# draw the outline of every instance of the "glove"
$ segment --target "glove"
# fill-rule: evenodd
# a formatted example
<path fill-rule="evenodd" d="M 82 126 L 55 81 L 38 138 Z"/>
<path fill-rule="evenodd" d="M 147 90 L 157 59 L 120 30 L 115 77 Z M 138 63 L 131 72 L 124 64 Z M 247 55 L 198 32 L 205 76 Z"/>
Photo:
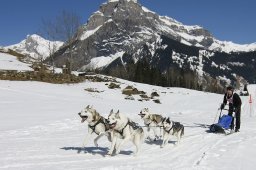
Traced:
<path fill-rule="evenodd" d="M 225 106 L 225 104 L 223 102 L 220 107 L 221 110 L 223 110 Z"/>

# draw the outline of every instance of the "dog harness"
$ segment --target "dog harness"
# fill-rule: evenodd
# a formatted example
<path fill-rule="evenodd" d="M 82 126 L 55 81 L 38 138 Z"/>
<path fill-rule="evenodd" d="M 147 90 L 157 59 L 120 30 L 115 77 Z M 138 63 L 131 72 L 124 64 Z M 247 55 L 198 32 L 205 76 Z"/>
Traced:
<path fill-rule="evenodd" d="M 128 126 L 129 125 L 130 126 L 135 130 L 139 128 L 140 128 L 136 123 L 132 121 L 128 121 L 127 123 L 121 131 L 115 130 L 117 132 L 122 136 L 123 136 L 123 132 L 127 125 Z"/>
<path fill-rule="evenodd" d="M 149 127 L 149 125 L 153 122 L 151 122 L 145 125 L 148 127 Z"/>
<path fill-rule="evenodd" d="M 151 122 L 147 124 L 144 125 L 148 127 L 149 127 L 152 122 L 154 122 L 157 126 L 161 121 L 162 123 L 164 119 L 162 118 L 163 119 L 159 122 L 158 123 L 156 119 L 151 120 Z M 160 126 L 159 125 L 159 127 L 160 127 Z"/>
<path fill-rule="evenodd" d="M 92 130 L 95 134 L 100 135 L 97 133 L 96 132 L 95 130 L 97 125 L 101 123 L 104 124 L 105 128 L 105 131 L 109 130 L 109 128 L 106 124 L 103 119 L 103 117 L 101 117 L 95 124 L 91 126 L 92 125 L 88 125 L 90 129 L 91 128 Z"/>
<path fill-rule="evenodd" d="M 123 136 L 123 132 L 126 127 L 129 123 L 129 120 L 127 123 L 121 131 L 115 130 L 117 132 L 122 136 Z"/>
<path fill-rule="evenodd" d="M 158 124 L 156 120 L 154 119 L 151 120 L 150 118 L 149 121 L 150 119 L 150 123 L 146 124 L 147 127 L 149 127 L 152 122 L 156 122 L 154 123 Z"/>
<path fill-rule="evenodd" d="M 178 127 L 182 125 L 178 122 L 171 122 L 173 123 L 172 127 L 168 130 L 167 131 L 164 127 L 164 129 L 167 133 L 171 133 L 170 132 L 173 128 L 177 130 L 183 129 L 182 128 L 181 126 L 180 128 Z M 173 131 L 172 135 L 174 135 L 175 132 Z"/>
<path fill-rule="evenodd" d="M 167 131 L 165 127 L 164 130 L 165 131 L 168 133 L 170 133 L 170 132 L 173 128 L 173 126 L 168 130 Z"/>

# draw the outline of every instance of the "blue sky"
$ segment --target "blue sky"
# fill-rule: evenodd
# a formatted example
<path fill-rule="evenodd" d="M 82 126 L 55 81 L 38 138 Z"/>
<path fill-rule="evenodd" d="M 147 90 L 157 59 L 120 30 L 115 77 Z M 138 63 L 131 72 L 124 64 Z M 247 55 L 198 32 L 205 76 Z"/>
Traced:
<path fill-rule="evenodd" d="M 187 25 L 199 25 L 210 31 L 217 39 L 231 41 L 241 44 L 256 42 L 256 9 L 255 11 L 256 4 L 256 0 L 214 0 L 210 1 L 206 0 L 138 0 L 141 4 L 151 10 L 156 12 L 161 15 L 165 15 L 173 18 Z M 82 22 L 85 23 L 91 14 L 99 9 L 100 4 L 108 0 L 1 0 L 0 5 L 0 46 L 5 46 L 17 43 L 26 38 L 26 35 L 31 34 L 38 33 L 42 24 L 42 19 L 49 19 L 54 18 L 64 10 L 71 12 L 74 12 L 82 18 Z"/>

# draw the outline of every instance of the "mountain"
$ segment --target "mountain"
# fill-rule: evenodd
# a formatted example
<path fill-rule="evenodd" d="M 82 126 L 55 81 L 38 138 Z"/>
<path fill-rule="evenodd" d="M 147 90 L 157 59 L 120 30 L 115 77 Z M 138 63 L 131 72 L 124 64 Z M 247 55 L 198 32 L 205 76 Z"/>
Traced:
<path fill-rule="evenodd" d="M 63 42 L 57 41 L 50 41 L 45 39 L 38 35 L 34 34 L 32 35 L 28 35 L 24 41 L 23 39 L 20 43 L 13 45 L 5 47 L 5 48 L 10 49 L 17 52 L 22 54 L 28 56 L 28 59 L 31 60 L 45 59 L 49 56 L 51 49 L 52 51 L 55 47 L 55 51 L 60 48 L 63 44 Z"/>
<path fill-rule="evenodd" d="M 101 5 L 99 10 L 92 14 L 87 23 L 81 27 L 73 38 L 70 44 L 64 44 L 64 48 L 60 49 L 54 56 L 55 62 L 60 66 L 64 64 L 68 60 L 72 60 L 72 69 L 86 70 L 99 69 L 108 73 L 118 72 L 122 78 L 121 72 L 127 72 L 127 68 L 129 64 L 135 64 L 142 60 L 146 60 L 150 66 L 159 69 L 161 73 L 167 73 L 170 68 L 181 69 L 186 71 L 189 70 L 197 73 L 201 82 L 205 81 L 209 83 L 206 77 L 226 83 L 233 83 L 241 80 L 244 82 L 254 82 L 256 79 L 255 57 L 256 59 L 256 44 L 241 45 L 230 42 L 217 40 L 209 31 L 197 25 L 191 26 L 185 25 L 169 17 L 159 15 L 143 6 L 134 0 L 111 0 Z"/>

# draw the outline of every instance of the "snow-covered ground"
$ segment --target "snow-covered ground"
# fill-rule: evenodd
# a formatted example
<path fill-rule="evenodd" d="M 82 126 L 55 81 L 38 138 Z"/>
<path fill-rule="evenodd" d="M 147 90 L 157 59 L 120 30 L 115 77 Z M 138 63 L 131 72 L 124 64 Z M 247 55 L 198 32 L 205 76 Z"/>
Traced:
<path fill-rule="evenodd" d="M 30 65 L 19 61 L 17 58 L 17 57 L 14 56 L 6 53 L 1 53 L 0 51 L 0 70 L 14 70 L 25 71 L 29 71 L 33 70 L 30 66 Z"/>
<path fill-rule="evenodd" d="M 100 169 L 104 170 L 159 169 L 243 169 L 255 169 L 256 164 L 254 156 L 256 155 L 256 119 L 254 109 L 251 114 L 248 101 L 248 97 L 241 97 L 243 101 L 241 132 L 226 136 L 221 134 L 215 134 L 207 133 L 203 124 L 212 124 L 216 115 L 218 106 L 222 101 L 223 95 L 202 92 L 179 88 L 165 88 L 119 80 L 122 82 L 121 89 L 110 89 L 103 83 L 91 82 L 87 81 L 79 84 L 64 85 L 60 85 L 37 82 L 0 81 L 0 144 L 1 148 L 0 153 L 0 169 L 17 169 L 21 170 L 48 169 L 60 170 L 67 169 L 72 170 L 76 169 L 96 170 Z M 160 148 L 161 140 L 154 142 L 148 142 L 143 143 L 140 154 L 135 157 L 132 155 L 134 148 L 131 142 L 126 144 L 121 150 L 121 154 L 110 157 L 105 157 L 110 144 L 105 137 L 100 139 L 98 148 L 94 146 L 92 138 L 85 148 L 81 148 L 82 142 L 86 135 L 87 131 L 87 127 L 86 122 L 82 124 L 77 112 L 88 105 L 93 105 L 99 113 L 106 117 L 111 109 L 117 110 L 118 109 L 132 119 L 142 125 L 143 123 L 138 114 L 142 108 L 147 107 L 153 112 L 168 116 L 175 121 L 179 121 L 185 125 L 185 134 L 178 146 L 174 145 L 175 138 L 174 136 L 165 148 Z M 156 91 L 160 94 L 159 98 L 162 104 L 157 104 L 152 101 L 147 101 L 141 102 L 137 100 L 140 96 L 135 96 L 135 100 L 125 100 L 121 90 L 129 84 L 134 86 L 140 90 L 146 91 L 149 96 L 151 92 Z M 104 92 L 98 93 L 91 93 L 84 90 L 91 87 Z M 249 91 L 255 98 L 256 86 L 249 86 Z M 255 107 L 255 102 L 253 99 L 253 104 Z"/>

